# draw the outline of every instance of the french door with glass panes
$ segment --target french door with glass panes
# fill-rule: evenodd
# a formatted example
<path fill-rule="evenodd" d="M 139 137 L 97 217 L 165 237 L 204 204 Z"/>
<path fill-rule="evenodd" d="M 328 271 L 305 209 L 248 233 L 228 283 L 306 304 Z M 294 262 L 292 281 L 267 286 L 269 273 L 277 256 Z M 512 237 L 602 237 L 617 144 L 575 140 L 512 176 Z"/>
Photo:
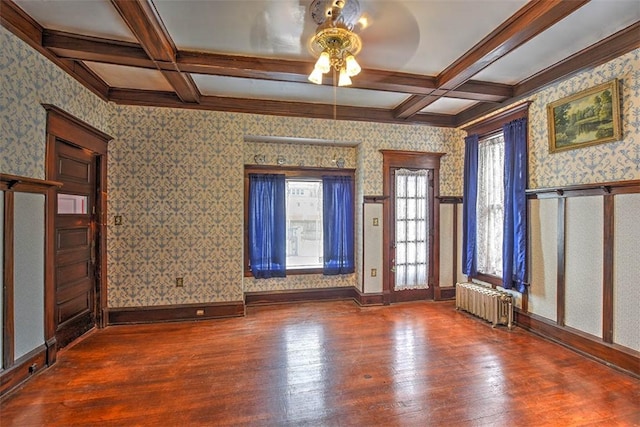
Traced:
<path fill-rule="evenodd" d="M 393 222 L 392 255 L 390 273 L 390 290 L 394 300 L 409 300 L 427 296 L 429 292 L 430 264 L 430 209 L 432 198 L 430 183 L 432 179 L 432 171 L 425 169 L 417 169 L 395 168 L 393 172 L 393 181 L 392 218 Z"/>
<path fill-rule="evenodd" d="M 384 211 L 383 262 L 387 267 L 383 273 L 383 298 L 385 303 L 426 299 L 434 299 L 434 295 L 439 295 L 437 279 L 439 275 L 439 235 L 438 231 L 439 214 L 438 192 L 439 180 L 439 164 L 442 153 L 435 153 L 389 150 L 381 150 L 383 157 L 383 190 L 386 197 Z"/>

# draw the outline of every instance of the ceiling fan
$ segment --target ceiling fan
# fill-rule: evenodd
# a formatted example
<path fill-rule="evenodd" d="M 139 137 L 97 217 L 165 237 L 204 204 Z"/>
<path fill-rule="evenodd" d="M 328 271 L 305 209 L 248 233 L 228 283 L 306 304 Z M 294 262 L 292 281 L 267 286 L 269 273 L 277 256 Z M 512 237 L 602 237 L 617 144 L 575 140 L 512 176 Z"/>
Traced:
<path fill-rule="evenodd" d="M 338 86 L 346 86 L 351 85 L 351 78 L 359 74 L 361 68 L 355 57 L 360 51 L 362 47 L 362 40 L 354 30 L 357 24 L 362 30 L 367 24 L 366 17 L 362 16 L 358 0 L 314 0 L 310 6 L 310 15 L 318 26 L 316 31 L 309 41 L 308 48 L 313 55 L 318 58 L 313 70 L 309 77 L 310 81 L 317 84 L 322 84 L 323 75 L 329 72 L 333 69 L 334 73 L 339 73 Z"/>

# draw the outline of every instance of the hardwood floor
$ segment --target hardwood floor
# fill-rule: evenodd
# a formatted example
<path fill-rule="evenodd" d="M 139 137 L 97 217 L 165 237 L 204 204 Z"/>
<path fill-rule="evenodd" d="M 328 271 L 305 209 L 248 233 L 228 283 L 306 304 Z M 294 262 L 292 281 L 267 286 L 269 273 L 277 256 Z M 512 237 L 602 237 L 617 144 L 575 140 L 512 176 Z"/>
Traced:
<path fill-rule="evenodd" d="M 452 302 L 424 302 L 362 308 L 348 301 L 248 307 L 246 317 L 196 322 L 108 327 L 94 333 L 58 355 L 58 363 L 0 402 L 1 426 L 141 425 L 184 426 L 254 425 L 259 426 L 505 426 L 640 425 L 640 381 L 519 329 L 492 328 L 487 323 L 455 310 Z"/>

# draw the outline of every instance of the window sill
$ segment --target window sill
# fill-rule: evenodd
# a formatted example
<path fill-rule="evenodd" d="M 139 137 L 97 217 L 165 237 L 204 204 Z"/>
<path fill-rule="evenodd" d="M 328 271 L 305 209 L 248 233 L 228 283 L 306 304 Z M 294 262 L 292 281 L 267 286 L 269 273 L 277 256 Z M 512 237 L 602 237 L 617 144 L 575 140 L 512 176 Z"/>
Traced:
<path fill-rule="evenodd" d="M 286 270 L 286 275 L 289 276 L 297 275 L 312 274 L 322 274 L 324 269 L 320 268 L 310 268 L 308 269 L 294 269 Z M 253 277 L 253 275 L 251 271 L 245 271 L 244 273 L 244 277 Z"/>
<path fill-rule="evenodd" d="M 494 286 L 502 286 L 503 282 L 501 277 L 485 274 L 481 273 L 477 273 L 477 275 L 472 277 L 473 278 L 490 284 Z"/>

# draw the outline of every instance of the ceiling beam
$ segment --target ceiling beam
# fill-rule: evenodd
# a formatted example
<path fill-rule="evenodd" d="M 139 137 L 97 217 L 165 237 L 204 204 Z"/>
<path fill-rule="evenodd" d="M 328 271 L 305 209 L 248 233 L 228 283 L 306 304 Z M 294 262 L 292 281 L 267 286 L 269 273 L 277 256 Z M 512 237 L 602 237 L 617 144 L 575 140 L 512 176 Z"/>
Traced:
<path fill-rule="evenodd" d="M 450 65 L 437 76 L 437 88 L 446 92 L 455 89 L 469 80 L 475 75 L 493 63 L 544 31 L 557 22 L 586 4 L 590 0 L 575 0 L 571 1 L 559 0 L 533 0 L 528 3 L 463 55 Z M 440 97 L 427 96 L 420 99 L 413 97 L 395 109 L 395 115 L 399 118 L 407 118 L 423 109 Z"/>
<path fill-rule="evenodd" d="M 152 69 L 157 69 L 156 65 L 148 56 L 142 47 L 138 43 L 125 42 L 114 40 L 110 40 L 87 36 L 45 29 L 42 38 L 42 46 L 50 50 L 60 57 L 80 61 L 87 61 Z"/>
<path fill-rule="evenodd" d="M 285 82 L 308 83 L 308 70 L 314 66 L 312 62 L 188 51 L 176 51 L 176 62 L 152 61 L 140 44 L 49 30 L 43 30 L 42 45 L 62 58 L 152 69 L 160 69 L 180 72 L 243 78 L 275 80 Z M 354 81 L 353 88 L 413 94 L 430 94 L 436 87 L 436 77 L 371 69 L 364 69 Z M 500 102 L 511 97 L 513 89 L 511 85 L 477 81 L 469 81 L 446 95 L 450 97 L 485 102 Z"/>
<path fill-rule="evenodd" d="M 199 104 L 185 104 L 172 92 L 124 89 L 111 88 L 109 92 L 109 99 L 119 104 L 130 105 L 158 106 L 229 112 L 308 118 L 331 119 L 355 121 L 364 121 L 388 123 L 411 123 L 443 127 L 454 127 L 454 116 L 441 114 L 421 114 L 416 116 L 408 121 L 400 121 L 394 117 L 391 110 L 337 105 L 334 118 L 334 106 L 329 104 L 278 101 L 263 99 L 253 99 L 212 96 L 201 96 Z"/>
<path fill-rule="evenodd" d="M 111 0 L 111 2 L 130 29 L 150 59 L 154 61 L 157 67 L 172 86 L 181 100 L 186 103 L 199 103 L 200 94 L 195 84 L 189 75 L 180 72 L 176 64 L 176 48 L 168 33 L 150 0 L 140 0 L 136 1 L 126 0 Z"/>
<path fill-rule="evenodd" d="M 522 100 L 545 87 L 576 74 L 606 63 L 618 57 L 634 50 L 640 48 L 640 22 L 636 22 L 624 29 L 568 57 L 524 80 L 514 86 L 514 96 L 500 104 L 481 104 L 468 109 L 456 115 L 456 123 L 458 127 L 489 114 L 498 109 Z"/>

